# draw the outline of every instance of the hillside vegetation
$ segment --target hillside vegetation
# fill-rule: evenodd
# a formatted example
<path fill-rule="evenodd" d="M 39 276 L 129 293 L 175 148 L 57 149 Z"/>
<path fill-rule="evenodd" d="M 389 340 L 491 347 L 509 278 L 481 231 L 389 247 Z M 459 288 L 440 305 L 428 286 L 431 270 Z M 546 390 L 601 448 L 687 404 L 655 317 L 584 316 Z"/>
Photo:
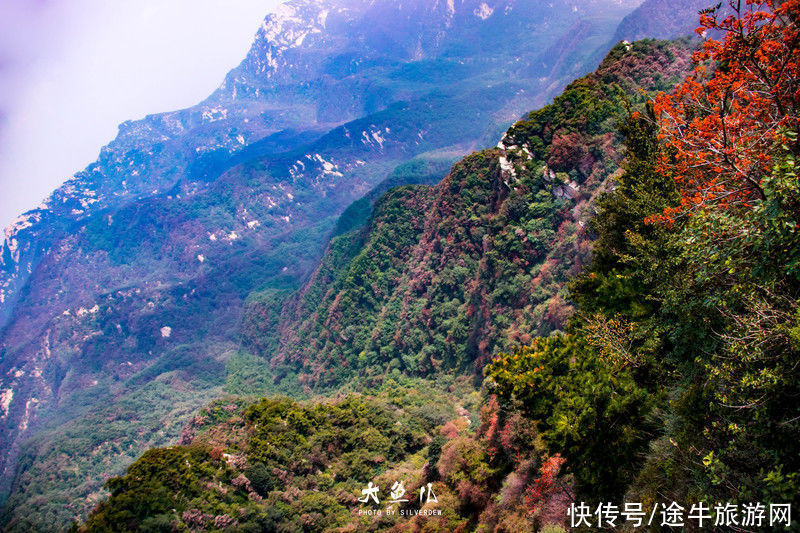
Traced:
<path fill-rule="evenodd" d="M 241 351 L 239 322 L 246 306 L 285 297 L 300 288 L 317 266 L 332 233 L 347 233 L 367 217 L 388 175 L 392 185 L 440 182 L 453 162 L 475 149 L 493 144 L 520 115 L 547 102 L 571 80 L 595 68 L 621 19 L 635 10 L 638 0 L 570 0 L 567 5 L 530 0 L 483 1 L 377 0 L 287 0 L 253 23 L 252 47 L 215 92 L 197 105 L 121 123 L 117 137 L 99 151 L 98 159 L 67 180 L 40 205 L 15 219 L 0 239 L 0 529 L 50 531 L 85 516 L 106 495 L 105 480 L 121 474 L 146 449 L 174 443 L 193 412 L 226 391 L 257 394 L 277 393 L 305 394 L 296 371 L 275 385 L 271 371 L 259 358 L 275 339 L 264 337 L 261 344 Z M 340 218 L 346 207 L 370 194 Z"/>
<path fill-rule="evenodd" d="M 228 400 L 210 405 L 186 430 L 183 445 L 147 452 L 123 476 L 109 481 L 110 496 L 78 530 L 371 531 L 562 531 L 572 503 L 639 502 L 649 509 L 669 501 L 685 507 L 702 501 L 719 516 L 716 504 L 780 503 L 798 505 L 800 462 L 800 183 L 798 173 L 799 2 L 753 2 L 743 11 L 720 20 L 712 9 L 702 15 L 701 24 L 723 36 L 703 43 L 687 76 L 687 43 L 643 42 L 617 46 L 596 73 L 574 82 L 554 103 L 512 126 L 499 147 L 465 157 L 438 186 L 393 188 L 378 201 L 367 224 L 335 237 L 314 277 L 299 293 L 252 300 L 242 334 L 271 362 L 277 382 L 288 379 L 307 395 L 330 388 L 360 392 L 298 402 L 288 399 Z M 386 493 L 402 481 L 412 503 L 382 505 L 441 513 L 363 515 L 363 510 L 380 508 L 357 498 L 371 481 Z M 769 522 L 750 517 L 745 527 L 764 529 Z M 421 498 L 430 487 L 438 501 Z M 687 77 L 673 88 L 671 76 Z"/>
<path fill-rule="evenodd" d="M 617 123 L 629 107 L 641 104 L 649 94 L 672 87 L 689 68 L 689 44 L 646 41 L 615 47 L 597 71 L 570 84 L 554 102 L 513 125 L 496 148 L 476 152 L 457 163 L 443 181 L 434 187 L 407 187 L 392 190 L 378 201 L 366 225 L 334 237 L 312 279 L 291 298 L 253 297 L 246 309 L 242 331 L 245 345 L 267 358 L 278 378 L 296 379 L 309 390 L 334 388 L 357 376 L 365 385 L 379 383 L 388 376 L 410 375 L 422 377 L 450 371 L 478 373 L 497 350 L 528 343 L 535 337 L 563 328 L 572 310 L 566 298 L 565 282 L 580 271 L 590 255 L 590 233 L 586 224 L 593 214 L 595 196 L 605 189 L 623 157 Z"/>

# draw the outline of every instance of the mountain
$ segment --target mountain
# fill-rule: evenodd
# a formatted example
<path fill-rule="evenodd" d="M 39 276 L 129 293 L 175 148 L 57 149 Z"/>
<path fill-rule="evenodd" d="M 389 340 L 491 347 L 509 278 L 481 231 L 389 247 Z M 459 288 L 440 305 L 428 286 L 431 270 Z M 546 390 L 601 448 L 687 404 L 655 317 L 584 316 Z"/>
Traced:
<path fill-rule="evenodd" d="M 701 529 L 714 519 L 717 526 L 797 530 L 789 510 L 800 503 L 800 419 L 800 255 L 797 121 L 798 101 L 786 87 L 797 87 L 798 4 L 789 2 L 751 11 L 725 22 L 743 30 L 727 33 L 726 42 L 700 45 L 721 68 L 694 68 L 692 40 L 619 42 L 595 72 L 572 83 L 549 105 L 512 124 L 497 146 L 463 157 L 439 184 L 423 185 L 437 166 L 421 160 L 403 166 L 387 183 L 344 210 L 317 270 L 299 290 L 268 288 L 249 295 L 241 325 L 243 346 L 229 361 L 228 395 L 204 407 L 184 428 L 178 445 L 148 450 L 120 476 L 107 481 L 108 495 L 76 531 L 535 531 L 563 533 L 568 529 L 625 529 L 661 509 L 662 526 Z M 714 107 L 733 92 L 750 106 Z M 746 124 L 747 135 L 733 137 L 724 124 Z M 411 174 L 420 184 L 386 189 Z M 278 391 L 309 398 L 303 401 L 275 396 Z M 265 387 L 269 397 L 252 398 Z"/>
<path fill-rule="evenodd" d="M 594 213 L 594 197 L 610 187 L 622 157 L 616 117 L 645 94 L 672 89 L 691 65 L 688 45 L 642 42 L 616 46 L 596 72 L 570 84 L 552 103 L 512 125 L 495 148 L 479 151 L 460 160 L 437 186 L 396 187 L 379 199 L 366 223 L 334 237 L 313 276 L 292 296 L 271 289 L 251 295 L 241 324 L 245 346 L 269 360 L 276 378 L 299 382 L 307 391 L 334 388 L 352 380 L 378 384 L 389 376 L 430 377 L 447 372 L 477 374 L 493 355 L 563 328 L 571 312 L 564 290 L 566 280 L 576 275 L 589 258 L 591 238 L 587 223 Z"/>
<path fill-rule="evenodd" d="M 0 283 L 1 314 L 6 322 L 21 289 L 46 250 L 74 225 L 92 214 L 165 193 L 182 180 L 204 183 L 239 162 L 300 147 L 343 123 L 387 108 L 392 104 L 447 98 L 478 91 L 478 97 L 495 99 L 504 94 L 491 109 L 496 127 L 532 106 L 524 101 L 544 101 L 559 83 L 565 83 L 579 72 L 593 67 L 584 62 L 635 3 L 614 1 L 577 2 L 559 9 L 529 1 L 512 1 L 493 7 L 478 2 L 406 2 L 400 5 L 387 2 L 327 2 L 298 0 L 286 4 L 264 21 L 245 60 L 227 76 L 221 88 L 198 106 L 122 124 L 117 138 L 101 151 L 98 161 L 77 175 L 38 208 L 24 215 L 8 227 L 1 257 L 4 277 Z M 571 38 L 576 23 L 590 27 L 579 39 L 586 45 L 561 59 L 567 63 L 557 72 L 547 66 L 553 56 L 541 53 L 554 42 Z M 368 138 L 377 145 L 383 130 L 365 131 Z M 508 83 L 512 75 L 518 86 Z"/>
<path fill-rule="evenodd" d="M 594 67 L 594 56 L 637 2 L 600 0 L 553 5 L 532 0 L 425 2 L 294 0 L 265 19 L 246 58 L 208 99 L 194 107 L 121 124 L 117 138 L 101 150 L 98 160 L 66 182 L 39 207 L 21 216 L 7 229 L 0 251 L 0 445 L 3 488 L 12 488 L 5 519 L 25 518 L 25 527 L 50 529 L 86 512 L 103 494 L 103 482 L 138 457 L 143 449 L 172 442 L 192 412 L 241 378 L 238 327 L 245 302 L 266 290 L 294 291 L 313 270 L 343 209 L 386 179 L 429 183 L 442 178 L 449 163 L 474 148 L 490 144 L 522 112 L 543 104 L 570 80 Z M 395 175 L 396 166 L 415 161 Z"/>
<path fill-rule="evenodd" d="M 536 426 L 490 402 L 480 413 L 474 384 L 493 354 L 563 328 L 571 310 L 564 297 L 565 283 L 587 263 L 592 239 L 586 222 L 594 215 L 597 195 L 612 189 L 621 173 L 623 147 L 618 125 L 657 91 L 671 89 L 691 69 L 692 42 L 647 41 L 617 44 L 596 71 L 572 83 L 549 105 L 525 116 L 505 132 L 497 146 L 467 155 L 437 185 L 402 185 L 352 204 L 341 217 L 323 257 L 308 281 L 294 293 L 273 288 L 251 294 L 241 323 L 244 346 L 264 359 L 241 353 L 233 358 L 250 366 L 229 392 L 251 392 L 258 379 L 276 380 L 294 395 L 328 391 L 336 394 L 299 403 L 289 399 L 229 397 L 210 404 L 186 426 L 179 446 L 149 450 L 120 477 L 108 481 L 112 496 L 97 507 L 80 530 L 95 531 L 166 527 L 175 529 L 401 531 L 533 530 L 551 522 L 563 523 L 575 484 L 566 476 L 553 483 L 564 460 L 546 455 Z M 438 506 L 430 502 L 400 504 L 400 508 L 442 509 L 432 516 L 364 515 L 357 496 L 371 479 L 381 490 L 382 503 L 401 482 L 412 501 L 428 483 L 435 482 Z"/>
<path fill-rule="evenodd" d="M 718 3 L 708 0 L 682 0 L 680 9 L 676 9 L 675 3 L 667 0 L 645 0 L 639 7 L 625 17 L 619 25 L 614 35 L 614 42 L 625 40 L 632 41 L 648 37 L 652 38 L 669 39 L 684 36 L 694 32 L 699 25 L 699 16 L 698 12 L 704 9 L 715 7 Z"/>

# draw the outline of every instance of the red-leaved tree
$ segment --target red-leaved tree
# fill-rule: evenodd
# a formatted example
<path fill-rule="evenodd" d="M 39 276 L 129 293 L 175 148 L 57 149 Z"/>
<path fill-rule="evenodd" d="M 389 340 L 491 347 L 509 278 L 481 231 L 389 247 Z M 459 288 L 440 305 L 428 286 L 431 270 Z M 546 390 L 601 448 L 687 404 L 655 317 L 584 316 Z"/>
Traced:
<path fill-rule="evenodd" d="M 671 94 L 661 94 L 656 99 L 655 110 L 660 123 L 660 136 L 667 148 L 658 163 L 659 170 L 673 175 L 681 191 L 681 204 L 652 219 L 670 220 L 698 209 L 717 208 L 749 208 L 756 201 L 765 198 L 761 180 L 771 171 L 776 143 L 790 144 L 795 153 L 800 152 L 797 138 L 792 139 L 784 134 L 798 131 L 798 109 L 800 105 L 800 62 L 798 20 L 800 13 L 799 0 L 739 0 L 730 2 L 731 14 L 721 18 L 718 7 L 701 12 L 699 33 L 721 35 L 720 39 L 707 39 L 694 56 L 697 66 L 693 74 Z"/>

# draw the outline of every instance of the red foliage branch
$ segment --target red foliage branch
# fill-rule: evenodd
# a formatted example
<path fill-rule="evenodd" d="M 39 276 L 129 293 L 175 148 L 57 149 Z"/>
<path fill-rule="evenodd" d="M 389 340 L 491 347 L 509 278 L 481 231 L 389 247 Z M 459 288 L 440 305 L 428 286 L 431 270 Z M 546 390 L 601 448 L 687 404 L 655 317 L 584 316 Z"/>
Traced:
<path fill-rule="evenodd" d="M 693 57 L 698 64 L 691 76 L 675 89 L 673 94 L 659 94 L 654 107 L 660 122 L 660 136 L 667 148 L 658 162 L 658 170 L 673 176 L 681 191 L 681 205 L 651 219 L 672 221 L 676 215 L 688 214 L 697 209 L 714 208 L 750 207 L 753 202 L 764 198 L 762 179 L 771 169 L 775 141 L 789 142 L 782 132 L 798 130 L 798 109 L 800 105 L 800 64 L 798 20 L 800 16 L 799 0 L 739 0 L 730 2 L 732 13 L 719 21 L 717 8 L 701 13 L 699 34 L 711 31 L 722 35 L 721 40 L 707 39 Z M 794 152 L 800 151 L 795 140 Z"/>
<path fill-rule="evenodd" d="M 565 461 L 558 453 L 547 458 L 543 463 L 540 469 L 540 476 L 536 479 L 526 493 L 525 503 L 530 513 L 535 512 L 537 506 L 553 494 L 562 488 L 555 483 Z"/>

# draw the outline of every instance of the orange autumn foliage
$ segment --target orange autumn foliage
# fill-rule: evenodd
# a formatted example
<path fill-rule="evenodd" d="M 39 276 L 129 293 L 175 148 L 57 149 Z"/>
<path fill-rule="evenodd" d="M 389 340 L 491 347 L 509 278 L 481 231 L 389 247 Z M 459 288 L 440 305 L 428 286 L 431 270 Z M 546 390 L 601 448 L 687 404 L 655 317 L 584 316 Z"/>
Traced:
<path fill-rule="evenodd" d="M 526 505 L 530 512 L 534 512 L 536 506 L 545 500 L 553 493 L 563 489 L 558 485 L 557 480 L 562 467 L 566 461 L 560 454 L 556 454 L 545 459 L 540 468 L 540 476 L 536 478 L 526 493 Z"/>
<path fill-rule="evenodd" d="M 798 0 L 781 2 L 770 0 L 740 0 L 730 2 L 732 14 L 720 19 L 717 8 L 702 12 L 697 32 L 704 35 L 709 32 L 721 35 L 721 39 L 707 39 L 693 57 L 697 65 L 692 75 L 671 94 L 660 94 L 656 99 L 654 109 L 659 120 L 660 136 L 667 148 L 658 161 L 658 170 L 673 176 L 681 192 L 681 204 L 649 220 L 674 221 L 676 216 L 690 214 L 697 209 L 720 208 L 748 208 L 764 197 L 761 180 L 771 171 L 773 154 L 777 142 L 793 144 L 784 132 L 798 130 L 798 109 L 800 105 L 800 62 L 798 21 L 800 13 Z M 795 139 L 792 151 L 800 151 Z"/>

